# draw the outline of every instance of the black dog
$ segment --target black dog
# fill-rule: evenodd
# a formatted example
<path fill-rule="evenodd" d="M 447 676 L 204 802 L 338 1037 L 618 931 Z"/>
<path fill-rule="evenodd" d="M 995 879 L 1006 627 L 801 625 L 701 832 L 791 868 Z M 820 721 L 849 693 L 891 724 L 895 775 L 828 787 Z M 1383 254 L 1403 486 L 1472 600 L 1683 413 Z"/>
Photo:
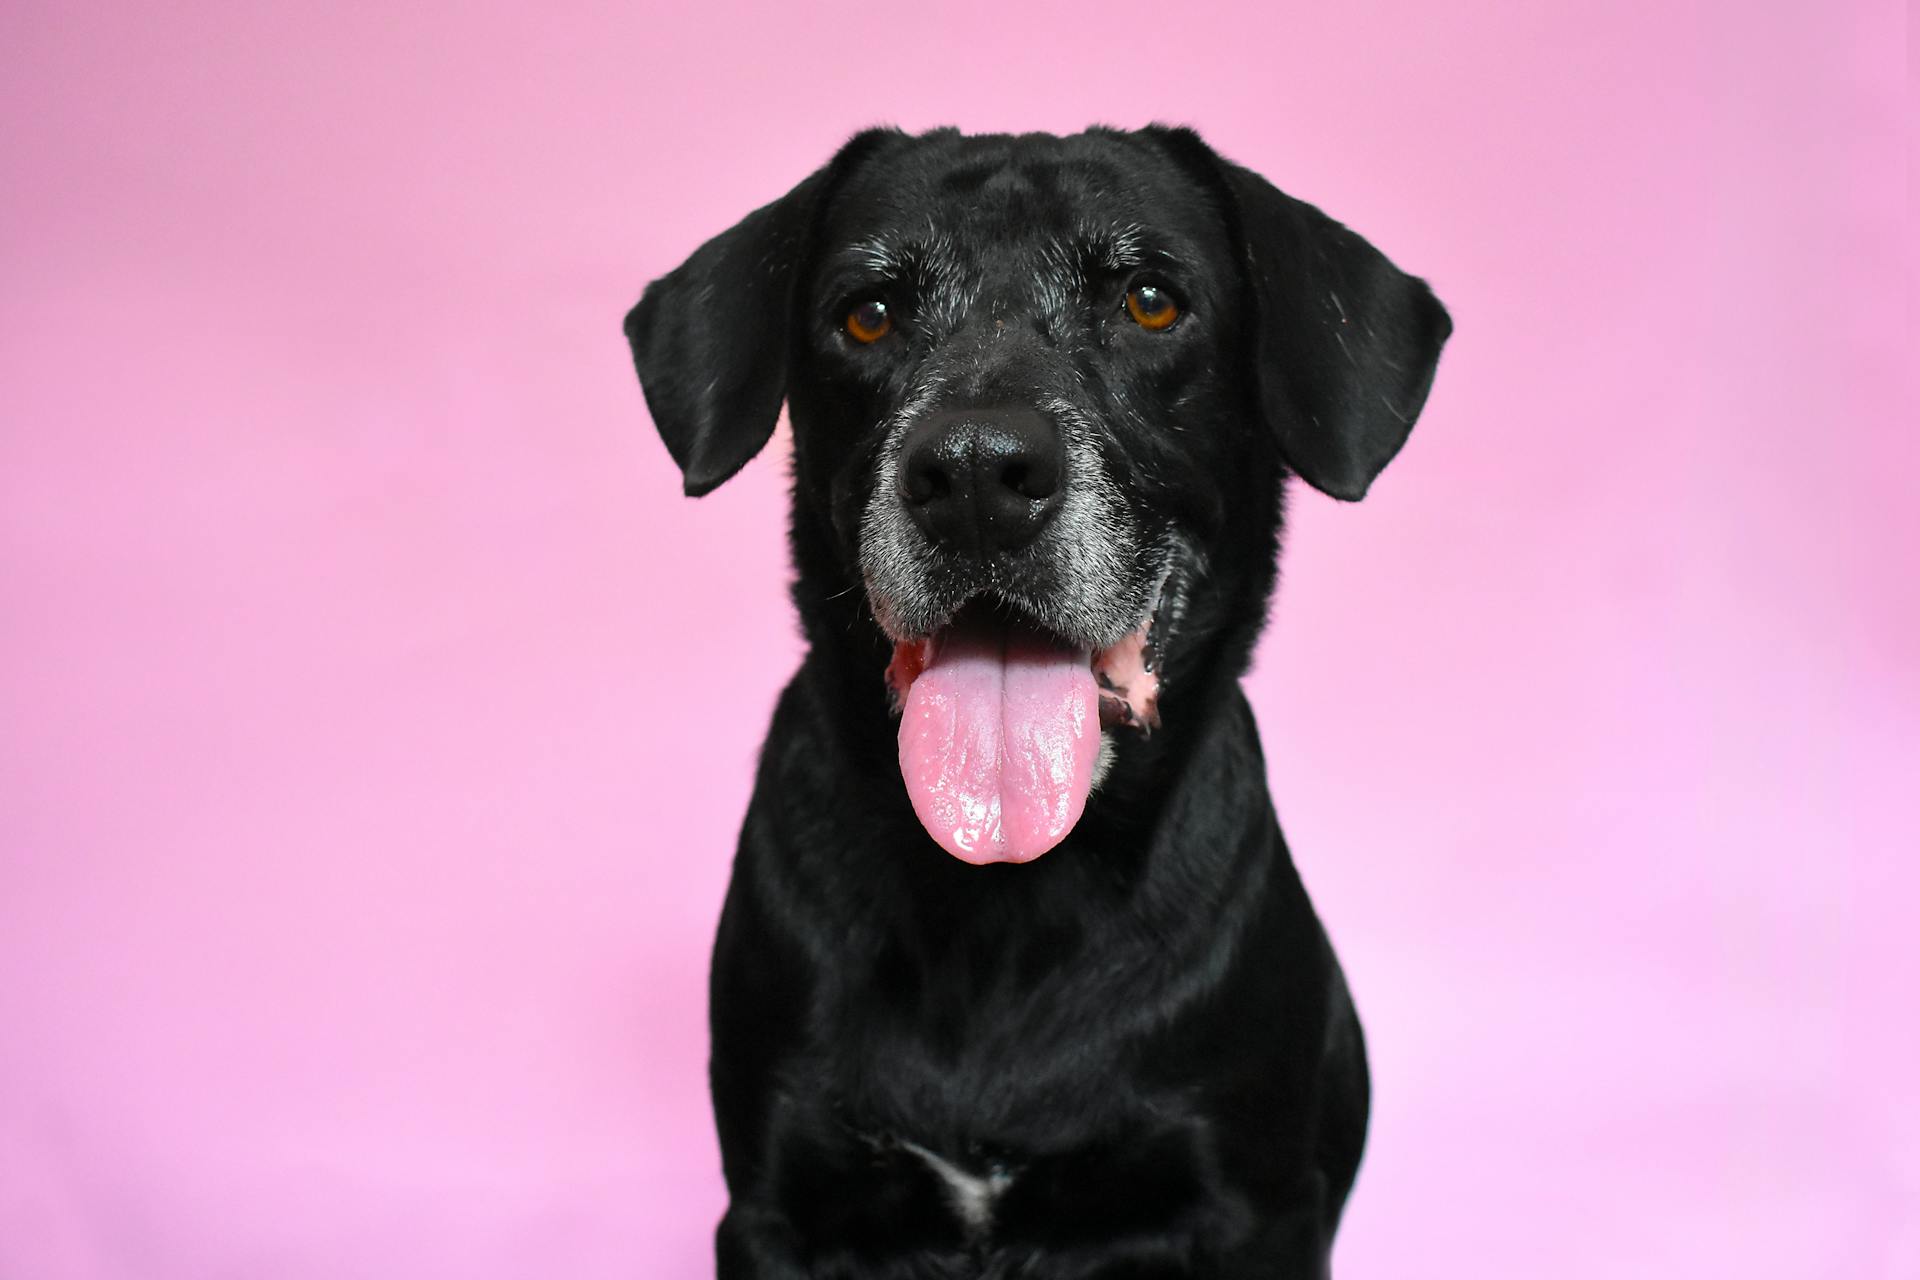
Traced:
<path fill-rule="evenodd" d="M 785 399 L 794 430 L 793 593 L 811 649 L 775 711 L 717 939 L 712 978 L 712 1087 L 731 1205 L 717 1233 L 721 1277 L 1319 1277 L 1361 1153 L 1369 1097 L 1362 1037 L 1343 979 L 1277 829 L 1253 721 L 1238 685 L 1274 582 L 1283 485 L 1290 472 L 1337 498 L 1358 499 L 1403 443 L 1423 403 L 1451 322 L 1431 292 L 1353 233 L 1175 128 L 1069 136 L 864 133 L 785 197 L 754 212 L 647 290 L 625 325 L 649 408 L 693 496 L 717 487 L 763 446 Z"/>

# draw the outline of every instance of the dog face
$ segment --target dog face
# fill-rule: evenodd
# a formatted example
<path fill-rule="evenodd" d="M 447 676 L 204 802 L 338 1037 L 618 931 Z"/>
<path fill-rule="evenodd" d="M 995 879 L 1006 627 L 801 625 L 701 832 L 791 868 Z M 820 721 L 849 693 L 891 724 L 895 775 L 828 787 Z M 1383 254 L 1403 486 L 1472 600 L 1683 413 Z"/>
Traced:
<path fill-rule="evenodd" d="M 808 335 L 812 364 L 835 390 L 834 417 L 884 428 L 841 452 L 835 527 L 857 531 L 857 557 L 876 620 L 897 643 L 935 637 L 970 601 L 989 600 L 1089 654 L 1108 649 L 1141 628 L 1173 562 L 1176 539 L 1197 513 L 1184 511 L 1227 439 L 1206 439 L 1168 450 L 1184 424 L 1219 417 L 1223 407 L 1181 403 L 1218 391 L 1204 376 L 1211 352 L 1232 331 L 1234 265 L 1217 213 L 1175 166 L 1143 162 L 1131 139 L 1099 135 L 1076 140 L 936 137 L 891 163 L 871 160 L 841 186 L 818 235 L 823 252 L 804 290 L 817 303 Z"/>
<path fill-rule="evenodd" d="M 865 133 L 783 199 L 758 210 L 648 290 L 626 323 L 648 404 L 692 495 L 719 485 L 765 444 L 783 398 L 792 407 L 799 598 L 864 598 L 862 625 L 892 647 L 870 674 L 901 714 L 900 767 L 916 812 L 939 844 L 969 861 L 1024 861 L 1054 846 L 1074 825 L 1122 736 L 1156 728 L 1167 691 L 1223 661 L 1237 674 L 1271 586 L 1281 484 L 1289 470 L 1336 497 L 1357 500 L 1403 442 L 1423 403 L 1450 322 L 1430 291 L 1339 224 L 1217 156 L 1187 130 L 1069 136 Z M 814 644 L 845 645 L 844 628 L 808 620 Z"/>

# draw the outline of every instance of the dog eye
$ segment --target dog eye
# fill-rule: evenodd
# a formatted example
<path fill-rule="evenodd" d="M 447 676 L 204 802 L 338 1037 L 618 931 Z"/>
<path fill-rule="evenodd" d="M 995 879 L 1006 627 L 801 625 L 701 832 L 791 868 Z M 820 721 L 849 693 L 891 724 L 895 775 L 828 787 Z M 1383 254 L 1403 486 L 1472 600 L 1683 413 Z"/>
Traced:
<path fill-rule="evenodd" d="M 853 307 L 845 318 L 844 327 L 849 336 L 863 344 L 873 344 L 891 332 L 893 325 L 885 303 L 877 300 L 869 300 Z"/>
<path fill-rule="evenodd" d="M 1125 301 L 1126 311 L 1136 323 L 1151 331 L 1162 331 L 1170 328 L 1182 313 L 1170 294 L 1160 287 L 1149 284 L 1139 284 L 1128 291 Z"/>

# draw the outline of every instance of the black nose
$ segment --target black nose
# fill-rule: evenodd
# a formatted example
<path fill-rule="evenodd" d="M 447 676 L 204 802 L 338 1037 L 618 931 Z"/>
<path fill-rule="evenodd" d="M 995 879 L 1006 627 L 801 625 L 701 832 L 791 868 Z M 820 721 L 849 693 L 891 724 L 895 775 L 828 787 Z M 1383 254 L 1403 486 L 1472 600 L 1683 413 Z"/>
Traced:
<path fill-rule="evenodd" d="M 1059 430 L 1046 415 L 1031 409 L 958 409 L 936 411 L 910 430 L 902 446 L 899 487 L 905 506 L 930 540 L 957 553 L 981 558 L 1016 549 L 1032 540 L 1061 504 L 1065 454 Z"/>

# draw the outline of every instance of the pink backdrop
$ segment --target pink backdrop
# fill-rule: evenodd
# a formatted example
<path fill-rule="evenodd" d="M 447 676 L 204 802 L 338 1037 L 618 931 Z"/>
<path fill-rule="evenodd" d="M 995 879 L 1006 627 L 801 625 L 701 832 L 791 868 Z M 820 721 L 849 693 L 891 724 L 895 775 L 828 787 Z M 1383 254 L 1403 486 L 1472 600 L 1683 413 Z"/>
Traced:
<path fill-rule="evenodd" d="M 1369 1023 L 1379 1097 L 1371 1145 L 1337 1257 L 1343 1277 L 1876 1276 L 1919 1275 L 1920 1103 L 1916 1101 L 1914 799 L 1920 772 L 1920 476 L 1908 377 L 1903 16 L 1896 4 L 1241 4 L 1208 14 L 1166 5 L 891 7 L 558 5 L 542 20 L 412 6 L 7 4 L 0 20 L 0 1273 L 6 1279 L 701 1276 L 722 1196 L 703 1087 L 705 958 L 759 736 L 798 649 L 785 603 L 778 450 L 708 501 L 688 502 L 646 420 L 617 324 L 641 285 L 872 122 L 1056 129 L 1172 118 L 1337 214 L 1434 282 L 1459 324 L 1426 419 L 1366 504 L 1300 494 L 1278 619 L 1251 681 L 1281 812 Z"/>

